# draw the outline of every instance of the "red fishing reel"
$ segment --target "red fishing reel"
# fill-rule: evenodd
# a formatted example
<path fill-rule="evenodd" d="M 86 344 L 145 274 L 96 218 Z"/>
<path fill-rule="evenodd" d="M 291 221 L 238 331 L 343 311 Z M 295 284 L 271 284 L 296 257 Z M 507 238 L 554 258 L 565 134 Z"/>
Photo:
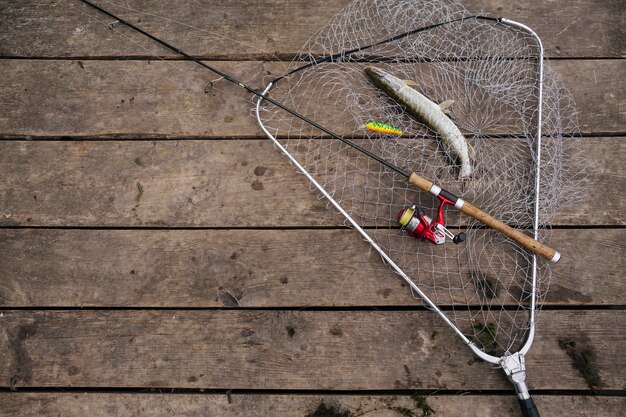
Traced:
<path fill-rule="evenodd" d="M 397 217 L 402 229 L 407 231 L 409 235 L 417 239 L 425 239 L 437 245 L 445 243 L 446 237 L 450 238 L 456 244 L 465 241 L 466 235 L 462 232 L 456 235 L 451 232 L 445 227 L 444 206 L 447 204 L 454 206 L 455 203 L 441 195 L 436 196 L 440 201 L 437 217 L 436 221 L 426 215 L 420 206 L 414 205 L 399 212 Z"/>

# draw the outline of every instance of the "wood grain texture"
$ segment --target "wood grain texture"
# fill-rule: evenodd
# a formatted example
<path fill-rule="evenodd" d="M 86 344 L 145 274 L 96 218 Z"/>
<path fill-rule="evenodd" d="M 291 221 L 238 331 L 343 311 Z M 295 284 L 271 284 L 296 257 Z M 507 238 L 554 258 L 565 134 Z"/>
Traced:
<path fill-rule="evenodd" d="M 137 415 L 154 417 L 178 415 L 189 417 L 217 416 L 224 417 L 307 417 L 323 405 L 340 413 L 351 413 L 349 417 L 402 417 L 399 407 L 411 410 L 417 416 L 423 415 L 424 408 L 416 406 L 414 400 L 407 396 L 321 395 L 263 395 L 241 394 L 222 395 L 214 394 L 182 394 L 170 395 L 157 393 L 127 394 L 58 393 L 0 393 L 0 407 L 6 415 L 19 415 L 23 417 L 38 417 L 44 415 L 60 415 L 66 417 L 81 417 L 87 415 L 98 417 L 117 415 L 133 416 Z M 431 395 L 423 398 L 436 415 L 448 417 L 466 417 L 470 416 L 493 417 L 520 417 L 517 402 L 514 396 L 476 396 L 472 395 L 458 396 Z M 626 414 L 626 400 L 622 397 L 564 396 L 547 396 L 533 395 L 542 417 L 558 417 L 617 416 Z"/>
<path fill-rule="evenodd" d="M 39 60 L 0 60 L 0 76 L 4 81 L 4 87 L 0 92 L 0 133 L 3 137 L 70 136 L 134 138 L 193 137 L 206 138 L 243 137 L 265 137 L 251 113 L 254 103 L 251 96 L 239 87 L 224 81 L 218 82 L 205 93 L 205 86 L 216 77 L 208 71 L 192 63 L 173 61 L 74 61 Z M 581 131 L 585 133 L 622 133 L 626 131 L 625 88 L 622 80 L 626 79 L 626 60 L 569 60 L 551 62 L 577 104 Z M 283 71 L 283 65 L 276 63 L 244 61 L 209 62 L 219 69 L 260 89 Z M 329 108 L 330 121 L 316 117 L 317 121 L 328 128 L 335 129 L 333 113 Z M 502 130 L 494 126 L 494 133 L 515 133 Z"/>
<path fill-rule="evenodd" d="M 347 4 L 349 0 L 315 1 L 264 0 L 251 3 L 243 0 L 225 2 L 215 1 L 186 1 L 176 8 L 161 0 L 142 0 L 122 3 L 134 9 L 148 12 L 152 15 L 127 10 L 105 1 L 95 2 L 148 31 L 164 38 L 195 55 L 213 58 L 239 58 L 248 59 L 289 56 L 298 51 L 309 37 L 332 16 Z M 139 44 L 134 44 L 105 27 L 110 19 L 77 2 L 31 0 L 0 8 L 0 20 L 16 22 L 4 29 L 0 35 L 0 55 L 14 56 L 143 56 L 150 54 L 173 56 L 168 52 L 126 31 L 121 32 Z M 624 57 L 624 27 L 621 15 L 623 6 L 619 0 L 573 0 L 562 8 L 552 2 L 539 0 L 525 0 L 509 3 L 493 0 L 466 0 L 461 3 L 472 13 L 483 11 L 489 14 L 517 20 L 530 26 L 540 35 L 550 57 Z M 178 26 L 175 21 L 185 23 Z"/>
<path fill-rule="evenodd" d="M 317 200 L 309 190 L 306 178 L 297 174 L 287 161 L 276 152 L 267 140 L 225 142 L 37 142 L 2 142 L 3 176 L 15 174 L 14 180 L 2 184 L 2 205 L 5 214 L 2 224 L 81 224 L 153 226 L 209 225 L 234 227 L 257 225 L 274 226 L 278 224 L 340 224 L 339 216 L 328 211 L 325 202 Z M 29 208 L 18 206 L 26 201 L 40 208 L 41 218 Z"/>
<path fill-rule="evenodd" d="M 4 255 L 0 259 L 0 307 L 80 307 L 85 306 L 116 307 L 209 307 L 406 306 L 421 305 L 404 284 L 352 230 L 284 230 L 280 231 L 228 230 L 0 230 L 0 246 Z M 626 261 L 621 255 L 625 251 L 626 233 L 625 229 L 603 230 L 553 230 L 551 242 L 563 252 L 564 261 L 552 267 L 553 276 L 545 305 L 624 305 L 626 289 L 623 277 Z M 442 291 L 424 287 L 428 294 L 441 292 L 440 303 L 449 300 L 447 276 L 435 257 L 434 269 L 441 274 L 425 274 L 424 281 L 437 282 Z M 465 293 L 460 290 L 451 293 L 456 302 L 466 302 Z M 507 296 L 500 294 L 503 303 Z"/>
<path fill-rule="evenodd" d="M 340 215 L 326 208 L 326 203 L 309 190 L 308 180 L 297 172 L 267 139 L 228 141 L 0 141 L 0 177 L 5 178 L 0 185 L 0 226 L 90 226 L 132 227 L 137 226 L 246 227 L 335 226 L 344 224 Z M 626 141 L 620 137 L 606 138 L 591 138 L 580 144 L 586 158 L 578 161 L 593 186 L 585 188 L 581 203 L 563 210 L 555 219 L 554 224 L 575 225 L 624 225 L 622 202 L 626 200 L 626 189 L 622 186 L 625 175 L 621 155 L 625 153 Z M 450 217 L 449 224 L 458 224 L 458 218 Z M 465 197 L 480 207 L 480 201 Z"/>
<path fill-rule="evenodd" d="M 202 389 L 301 390 L 384 390 L 441 389 L 471 391 L 473 395 L 428 396 L 427 402 L 439 416 L 519 416 L 518 404 L 502 372 L 476 360 L 432 312 L 419 311 L 374 311 L 362 307 L 419 305 L 401 282 L 351 230 L 315 230 L 316 226 L 336 227 L 344 222 L 310 191 L 308 183 L 265 140 L 250 112 L 254 101 L 239 88 L 222 81 L 203 93 L 213 75 L 186 62 L 157 60 L 153 55 L 175 57 L 149 40 L 118 27 L 127 38 L 105 27 L 111 21 L 74 1 L 0 1 L 0 58 L 0 71 L 0 343 L 0 416 L 80 416 L 145 415 L 309 417 L 322 403 L 364 417 L 400 417 L 398 406 L 423 414 L 408 396 L 205 394 Z M 515 19 L 536 29 L 546 47 L 552 65 L 577 102 L 582 133 L 589 135 L 582 146 L 590 182 L 579 205 L 564 209 L 555 222 L 572 226 L 624 226 L 625 174 L 624 165 L 626 121 L 626 59 L 626 41 L 622 0 L 537 1 L 463 0 L 465 7 Z M 563 253 L 563 261 L 555 266 L 546 304 L 584 307 L 581 311 L 546 310 L 540 314 L 536 339 L 527 358 L 530 390 L 588 390 L 588 385 L 558 341 L 567 340 L 592 353 L 602 389 L 624 390 L 626 311 L 595 309 L 595 305 L 624 305 L 625 228 L 585 228 L 553 230 L 552 241 Z M 128 19 L 257 88 L 281 73 L 285 63 L 322 24 L 349 0 L 184 1 L 177 8 L 161 0 L 138 0 L 123 3 L 197 27 L 184 27 L 156 16 L 127 13 Z M 533 396 L 543 416 L 626 416 L 625 397 Z M 131 228 L 127 230 L 20 229 L 24 226 Z M 323 311 L 246 309 L 323 306 Z M 105 307 L 100 310 L 47 310 L 40 307 L 82 307 Z M 199 389 L 198 393 L 165 395 L 168 388 Z M 171 227 L 210 228 L 206 230 L 166 230 Z M 509 390 L 512 395 L 494 395 L 488 390 Z M 113 392 L 117 387 L 130 387 L 127 393 Z M 72 394 L 56 390 L 78 387 Z"/>
<path fill-rule="evenodd" d="M 0 385 L 4 387 L 174 387 L 230 389 L 234 388 L 355 390 L 368 389 L 447 389 L 454 390 L 511 389 L 504 375 L 482 362 L 475 362 L 470 352 L 433 312 L 322 311 L 236 311 L 14 311 L 6 310 L 0 320 Z M 624 389 L 626 377 L 622 371 L 626 365 L 626 353 L 621 349 L 626 332 L 626 311 L 543 311 L 531 351 L 527 356 L 528 383 L 531 389 L 588 389 L 586 381 L 573 366 L 570 357 L 559 346 L 558 340 L 569 339 L 592 350 L 602 389 Z"/>

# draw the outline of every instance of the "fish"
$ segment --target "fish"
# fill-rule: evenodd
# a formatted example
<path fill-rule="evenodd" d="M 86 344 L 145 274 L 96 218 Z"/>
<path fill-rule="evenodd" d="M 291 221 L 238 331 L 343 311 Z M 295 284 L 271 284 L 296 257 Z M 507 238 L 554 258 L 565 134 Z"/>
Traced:
<path fill-rule="evenodd" d="M 409 85 L 414 83 L 405 81 L 376 67 L 366 67 L 365 72 L 374 84 L 394 100 L 405 107 L 410 114 L 419 121 L 423 123 L 438 135 L 446 153 L 460 165 L 459 179 L 466 180 L 473 174 L 472 159 L 474 152 L 464 136 L 456 125 L 444 112 L 449 107 L 454 103 L 450 100 L 438 105 Z"/>
<path fill-rule="evenodd" d="M 381 133 L 389 134 L 402 135 L 403 131 L 390 125 L 386 123 L 381 122 L 369 121 L 363 126 L 369 130 Z"/>

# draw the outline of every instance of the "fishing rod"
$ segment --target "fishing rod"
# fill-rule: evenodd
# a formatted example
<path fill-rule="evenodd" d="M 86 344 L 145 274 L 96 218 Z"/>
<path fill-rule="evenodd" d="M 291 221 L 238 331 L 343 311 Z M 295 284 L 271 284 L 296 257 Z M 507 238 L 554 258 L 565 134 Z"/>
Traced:
<path fill-rule="evenodd" d="M 222 78 L 242 88 L 248 92 L 274 105 L 308 124 L 375 160 L 384 166 L 406 178 L 409 183 L 454 207 L 467 215 L 496 230 L 515 241 L 528 250 L 552 262 L 558 262 L 562 256 L 559 252 L 522 232 L 513 228 L 491 216 L 470 203 L 414 172 L 409 172 L 393 164 L 342 136 L 337 134 L 293 109 L 286 106 L 268 96 L 266 92 L 261 92 L 247 85 L 233 77 L 207 64 L 165 41 L 145 31 L 139 27 L 87 0 L 78 0 L 83 3 L 108 16 L 123 25 L 154 41 L 162 46 L 216 74 Z M 499 20 L 494 18 L 487 18 L 491 20 Z"/>

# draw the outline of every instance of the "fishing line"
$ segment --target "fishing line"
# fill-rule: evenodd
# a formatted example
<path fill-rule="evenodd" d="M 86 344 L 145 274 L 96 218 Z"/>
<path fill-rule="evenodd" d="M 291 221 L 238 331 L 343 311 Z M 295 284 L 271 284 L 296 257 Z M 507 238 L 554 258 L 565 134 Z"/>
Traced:
<path fill-rule="evenodd" d="M 202 28 L 191 25 L 187 23 L 153 13 L 130 7 L 107 0 L 103 0 L 104 3 L 133 12 L 153 17 L 167 21 L 202 32 L 204 32 L 212 36 L 234 42 L 234 43 L 269 54 L 273 57 L 277 57 L 275 53 L 230 37 Z M 280 59 L 279 62 L 284 63 Z"/>
<path fill-rule="evenodd" d="M 102 25 L 141 49 L 149 54 L 149 55 L 182 73 L 187 77 L 196 81 L 202 85 L 206 84 L 206 79 L 202 79 L 195 76 L 174 64 L 175 61 L 167 60 L 155 54 L 151 51 L 116 28 L 117 25 L 123 23 L 117 19 L 112 22 L 107 22 L 99 19 L 81 10 L 77 9 L 79 13 Z"/>
<path fill-rule="evenodd" d="M 147 53 L 149 55 L 167 65 L 183 75 L 187 78 L 197 81 L 199 85 L 203 86 L 202 90 L 205 93 L 209 93 L 215 91 L 224 94 L 230 93 L 229 91 L 216 85 L 223 77 L 216 78 L 207 82 L 206 79 L 195 76 L 187 69 L 185 69 L 176 64 L 176 61 L 166 59 L 156 54 L 118 29 L 119 26 L 124 26 L 120 20 L 116 19 L 112 22 L 103 21 L 79 9 L 76 9 L 79 13 L 100 24 L 117 34 Z M 241 100 L 251 105 L 251 101 L 239 95 L 234 96 L 237 100 Z M 157 17 L 159 15 L 152 15 Z"/>

